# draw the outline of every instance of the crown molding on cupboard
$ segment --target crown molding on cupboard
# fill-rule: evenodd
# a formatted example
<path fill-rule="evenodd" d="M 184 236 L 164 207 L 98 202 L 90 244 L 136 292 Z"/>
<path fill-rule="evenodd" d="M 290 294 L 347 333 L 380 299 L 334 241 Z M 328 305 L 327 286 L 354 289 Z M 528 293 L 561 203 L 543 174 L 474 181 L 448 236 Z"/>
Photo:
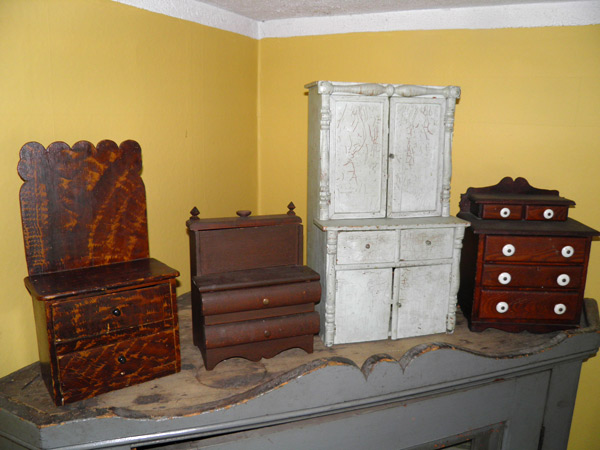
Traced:
<path fill-rule="evenodd" d="M 556 26 L 576 26 L 600 24 L 600 1 L 596 0 L 486 6 L 482 7 L 417 10 L 357 15 L 314 17 L 272 20 L 261 22 L 194 0 L 180 0 L 176 2 L 166 2 L 162 0 L 112 0 L 123 4 L 239 34 L 255 39 L 351 33 L 414 30 L 520 28 Z"/>

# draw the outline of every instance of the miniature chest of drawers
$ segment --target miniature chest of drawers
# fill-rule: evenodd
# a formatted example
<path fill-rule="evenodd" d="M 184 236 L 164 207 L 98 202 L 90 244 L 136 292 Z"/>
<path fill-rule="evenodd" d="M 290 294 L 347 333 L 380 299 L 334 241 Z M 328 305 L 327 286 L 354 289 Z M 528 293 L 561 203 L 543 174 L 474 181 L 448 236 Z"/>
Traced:
<path fill-rule="evenodd" d="M 580 320 L 591 241 L 600 233 L 568 217 L 568 207 L 575 202 L 558 196 L 558 192 L 533 188 L 522 178 L 505 178 L 498 185 L 485 188 L 471 188 L 461 197 L 461 212 L 458 216 L 472 223 L 465 235 L 461 266 L 461 285 L 459 293 L 459 302 L 463 311 L 468 318 L 472 330 L 480 331 L 489 327 L 512 331 L 544 332 L 577 327 Z"/>
<path fill-rule="evenodd" d="M 194 344 L 201 350 L 207 371 L 223 360 L 232 357 L 243 357 L 254 361 L 272 357 L 284 350 L 296 347 L 312 353 L 314 336 L 319 330 L 319 316 L 313 305 L 320 300 L 321 292 L 318 274 L 302 264 L 302 220 L 293 213 L 293 204 L 288 214 L 250 217 L 250 211 L 239 211 L 237 218 L 199 219 L 196 211 L 187 223 L 190 239 L 192 282 L 192 315 Z"/>
<path fill-rule="evenodd" d="M 24 281 L 33 298 L 34 314 L 38 331 L 38 344 L 43 376 L 56 404 L 61 405 L 177 372 L 180 368 L 179 344 L 175 282 L 177 271 L 152 258 L 130 262 L 31 276 Z"/>

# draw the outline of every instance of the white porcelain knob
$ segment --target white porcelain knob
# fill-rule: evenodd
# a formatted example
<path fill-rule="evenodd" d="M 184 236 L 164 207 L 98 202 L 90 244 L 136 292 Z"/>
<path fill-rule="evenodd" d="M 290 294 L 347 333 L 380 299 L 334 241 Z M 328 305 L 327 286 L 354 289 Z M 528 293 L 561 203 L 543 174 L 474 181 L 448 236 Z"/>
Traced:
<path fill-rule="evenodd" d="M 500 210 L 500 216 L 504 218 L 505 218 L 509 217 L 511 212 L 509 208 L 505 207 Z"/>
<path fill-rule="evenodd" d="M 565 258 L 570 258 L 574 253 L 574 248 L 571 246 L 566 246 L 562 248 L 561 253 Z"/>
<path fill-rule="evenodd" d="M 499 302 L 496 306 L 496 308 L 497 312 L 501 313 L 505 313 L 508 311 L 509 307 L 507 303 L 505 302 Z"/>
<path fill-rule="evenodd" d="M 551 209 L 545 209 L 543 213 L 543 217 L 548 220 L 553 218 L 554 216 L 554 211 Z"/>
<path fill-rule="evenodd" d="M 514 255 L 516 249 L 515 249 L 514 245 L 510 244 L 507 244 L 503 246 L 502 251 L 503 255 L 506 256 L 510 256 Z"/>
<path fill-rule="evenodd" d="M 558 304 L 556 304 L 554 308 L 554 312 L 558 315 L 561 315 L 565 313 L 567 309 L 565 304 L 560 303 Z"/>
<path fill-rule="evenodd" d="M 510 283 L 512 278 L 511 279 L 511 275 L 507 272 L 503 272 L 498 276 L 498 280 L 500 284 L 506 285 Z"/>
<path fill-rule="evenodd" d="M 557 282 L 559 286 L 566 286 L 570 283 L 570 279 L 569 275 L 566 274 L 562 274 L 557 277 Z"/>

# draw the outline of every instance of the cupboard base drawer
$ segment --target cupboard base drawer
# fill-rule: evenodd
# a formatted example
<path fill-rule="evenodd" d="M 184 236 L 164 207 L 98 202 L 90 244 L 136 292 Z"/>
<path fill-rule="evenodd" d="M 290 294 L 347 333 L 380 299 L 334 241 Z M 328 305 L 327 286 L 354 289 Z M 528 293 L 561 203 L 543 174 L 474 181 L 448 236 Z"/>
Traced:
<path fill-rule="evenodd" d="M 155 334 L 126 340 L 113 344 L 68 354 L 58 357 L 58 373 L 61 398 L 54 400 L 59 404 L 63 404 L 92 397 L 102 393 L 122 388 L 174 373 L 180 370 L 179 342 L 177 329 L 171 329 Z"/>

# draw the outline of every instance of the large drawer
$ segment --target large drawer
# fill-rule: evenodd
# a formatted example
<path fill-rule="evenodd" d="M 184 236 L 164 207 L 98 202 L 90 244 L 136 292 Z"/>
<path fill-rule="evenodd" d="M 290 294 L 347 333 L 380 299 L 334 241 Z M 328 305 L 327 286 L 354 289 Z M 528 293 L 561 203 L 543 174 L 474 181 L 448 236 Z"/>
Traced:
<path fill-rule="evenodd" d="M 396 259 L 397 249 L 397 235 L 396 231 L 391 230 L 389 231 L 368 231 L 346 232 L 340 232 L 338 236 L 337 249 L 337 264 L 343 264 L 389 263 L 394 263 Z"/>
<path fill-rule="evenodd" d="M 574 263 L 580 264 L 584 262 L 586 257 L 587 238 L 557 237 L 506 236 L 486 236 L 484 259 L 486 261 L 513 262 L 539 262 L 569 264 Z"/>
<path fill-rule="evenodd" d="M 558 321 L 573 321 L 579 317 L 581 306 L 580 297 L 577 292 L 550 292 L 482 290 L 479 305 L 479 319 L 507 319 L 511 320 L 530 319 L 553 322 Z"/>
<path fill-rule="evenodd" d="M 259 310 L 308 303 L 315 303 L 320 300 L 321 292 L 321 287 L 319 281 L 311 282 L 294 283 L 241 289 L 202 293 L 202 314 L 206 316 L 252 310 Z"/>
<path fill-rule="evenodd" d="M 401 231 L 400 248 L 400 259 L 404 261 L 439 259 L 451 258 L 453 253 L 454 228 L 439 228 L 427 229 L 409 229 Z"/>
<path fill-rule="evenodd" d="M 224 347 L 236 345 L 304 335 L 312 335 L 319 332 L 319 315 L 316 311 L 311 313 L 297 314 L 286 316 L 217 325 L 205 326 L 205 341 L 207 349 Z"/>
<path fill-rule="evenodd" d="M 506 288 L 519 287 L 524 287 L 554 289 L 577 289 L 581 286 L 583 270 L 583 266 L 528 265 L 484 264 L 482 274 L 481 285 L 489 287 L 502 287 Z"/>
<path fill-rule="evenodd" d="M 61 388 L 65 402 L 74 401 L 142 382 L 178 371 L 180 363 L 177 357 L 179 351 L 176 330 L 169 330 L 157 334 L 126 340 L 113 344 L 73 353 L 58 357 L 58 368 Z"/>
<path fill-rule="evenodd" d="M 145 288 L 123 291 L 104 295 L 61 301 L 52 305 L 52 316 L 54 337 L 57 341 L 92 336 L 130 327 L 161 321 L 172 317 L 171 296 L 170 282 Z"/>

